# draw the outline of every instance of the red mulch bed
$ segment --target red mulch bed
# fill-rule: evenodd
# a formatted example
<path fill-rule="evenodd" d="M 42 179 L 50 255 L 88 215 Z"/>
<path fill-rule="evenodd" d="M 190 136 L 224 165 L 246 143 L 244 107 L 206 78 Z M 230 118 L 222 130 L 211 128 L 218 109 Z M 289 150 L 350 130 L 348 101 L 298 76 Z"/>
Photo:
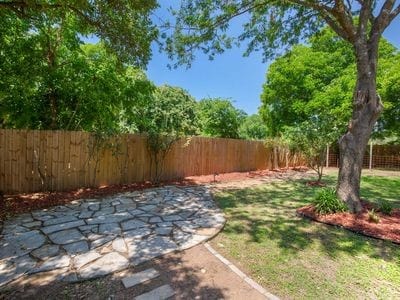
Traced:
<path fill-rule="evenodd" d="M 297 210 L 297 213 L 303 216 L 319 222 L 331 225 L 339 226 L 354 232 L 378 239 L 387 240 L 400 245 L 400 209 L 394 209 L 390 215 L 386 215 L 377 211 L 377 208 L 372 204 L 362 200 L 363 209 L 361 213 L 357 214 L 352 214 L 347 212 L 324 215 L 320 215 L 316 213 L 313 206 L 311 205 L 303 207 Z M 380 220 L 376 223 L 369 221 L 368 210 L 373 208 L 374 208 Z"/>
<path fill-rule="evenodd" d="M 91 188 L 81 188 L 76 190 L 60 192 L 44 192 L 9 195 L 5 195 L 2 200 L 0 195 L 0 221 L 17 214 L 28 212 L 33 210 L 47 208 L 68 203 L 74 200 L 86 198 L 98 198 L 118 193 L 139 190 L 159 186 L 170 185 L 172 184 L 182 186 L 193 185 L 217 182 L 225 182 L 234 181 L 267 176 L 272 176 L 278 172 L 285 172 L 289 169 L 280 169 L 271 171 L 265 170 L 246 172 L 236 172 L 220 174 L 199 176 L 192 176 L 181 180 L 164 182 L 156 185 L 149 182 L 137 183 L 122 185 L 113 185 Z M 299 171 L 307 171 L 304 168 Z"/>

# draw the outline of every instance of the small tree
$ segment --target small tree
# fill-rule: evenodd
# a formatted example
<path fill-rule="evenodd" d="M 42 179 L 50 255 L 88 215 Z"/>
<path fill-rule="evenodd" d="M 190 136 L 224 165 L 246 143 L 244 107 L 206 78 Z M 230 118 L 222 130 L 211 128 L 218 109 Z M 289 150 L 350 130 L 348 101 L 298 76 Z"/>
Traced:
<path fill-rule="evenodd" d="M 197 121 L 195 113 L 196 105 L 194 98 L 189 95 L 186 91 L 180 88 L 165 85 L 157 88 L 154 92 L 152 101 L 148 101 L 137 108 L 136 117 L 135 117 L 139 131 L 147 134 L 147 146 L 151 159 L 151 175 L 153 182 L 157 183 L 161 180 L 165 158 L 170 151 L 174 143 L 181 138 L 188 135 L 194 135 L 197 131 Z"/>
<path fill-rule="evenodd" d="M 301 153 L 307 161 L 307 165 L 317 173 L 318 177 L 317 182 L 321 182 L 324 166 L 326 162 L 326 147 L 333 142 L 340 136 L 340 132 L 331 126 L 330 123 L 325 120 L 316 119 L 312 121 L 305 121 L 298 126 L 286 127 L 284 133 L 285 138 L 288 142 L 290 149 L 297 152 Z"/>

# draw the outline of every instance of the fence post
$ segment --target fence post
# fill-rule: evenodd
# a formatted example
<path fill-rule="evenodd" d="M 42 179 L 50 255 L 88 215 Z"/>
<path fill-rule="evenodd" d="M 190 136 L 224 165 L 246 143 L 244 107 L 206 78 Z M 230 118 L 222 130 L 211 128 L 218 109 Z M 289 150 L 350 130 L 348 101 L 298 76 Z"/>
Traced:
<path fill-rule="evenodd" d="M 329 144 L 327 144 L 326 157 L 326 168 L 330 167 L 329 166 Z"/>
<path fill-rule="evenodd" d="M 370 148 L 369 163 L 369 168 L 371 171 L 372 167 L 372 156 L 373 158 L 372 154 L 373 148 L 373 144 L 371 140 L 370 144 Z"/>

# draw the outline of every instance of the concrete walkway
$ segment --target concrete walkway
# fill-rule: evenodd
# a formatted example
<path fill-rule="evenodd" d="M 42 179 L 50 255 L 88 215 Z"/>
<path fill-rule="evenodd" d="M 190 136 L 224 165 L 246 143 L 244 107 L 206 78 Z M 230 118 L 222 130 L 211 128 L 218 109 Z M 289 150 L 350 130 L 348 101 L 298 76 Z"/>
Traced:
<path fill-rule="evenodd" d="M 102 276 L 134 266 L 175 250 L 187 249 L 208 239 L 221 229 L 225 221 L 223 215 L 212 200 L 209 189 L 205 186 L 187 187 L 164 187 L 120 194 L 101 199 L 86 199 L 74 201 L 69 204 L 18 216 L 3 223 L 0 238 L 0 287 L 26 274 L 33 274 L 58 270 L 57 280 L 73 282 Z"/>

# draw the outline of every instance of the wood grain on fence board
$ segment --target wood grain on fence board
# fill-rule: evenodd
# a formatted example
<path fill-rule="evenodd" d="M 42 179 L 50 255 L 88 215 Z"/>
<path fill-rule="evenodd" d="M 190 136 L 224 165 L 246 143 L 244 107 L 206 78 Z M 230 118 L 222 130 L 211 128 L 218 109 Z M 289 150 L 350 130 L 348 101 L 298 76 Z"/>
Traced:
<path fill-rule="evenodd" d="M 146 144 L 146 137 L 142 135 L 126 134 L 109 138 L 105 140 L 99 140 L 94 135 L 87 132 L 67 131 L 51 131 L 0 129 L 0 190 L 7 193 L 45 191 L 56 191 L 69 190 L 83 187 L 116 184 L 123 184 L 151 180 L 150 158 Z M 162 180 L 172 180 L 190 176 L 239 171 L 248 171 L 272 168 L 272 151 L 265 148 L 263 141 L 254 141 L 201 137 L 191 137 L 179 140 L 172 147 L 165 160 Z M 299 161 L 297 157 L 288 157 L 281 150 L 277 158 L 278 166 L 295 166 Z"/>

